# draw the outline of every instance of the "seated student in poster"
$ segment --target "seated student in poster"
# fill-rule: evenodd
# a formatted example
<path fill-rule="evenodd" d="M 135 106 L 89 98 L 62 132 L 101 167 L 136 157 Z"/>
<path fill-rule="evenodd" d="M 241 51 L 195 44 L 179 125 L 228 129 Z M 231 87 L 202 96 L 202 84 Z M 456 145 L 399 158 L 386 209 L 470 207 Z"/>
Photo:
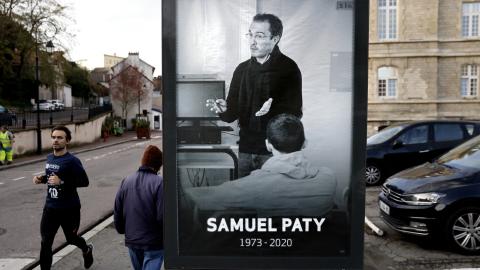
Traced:
<path fill-rule="evenodd" d="M 305 145 L 305 139 L 303 125 L 297 116 L 286 114 L 280 114 L 270 120 L 267 126 L 267 136 L 266 143 L 267 149 L 274 155 L 259 169 L 254 171 L 248 176 L 233 181 L 229 181 L 217 186 L 186 188 L 187 198 L 194 202 L 198 210 L 224 211 L 229 210 L 254 210 L 258 216 L 319 216 L 327 214 L 335 206 L 334 199 L 337 184 L 334 174 L 330 169 L 323 167 L 318 168 L 309 163 L 301 151 Z"/>

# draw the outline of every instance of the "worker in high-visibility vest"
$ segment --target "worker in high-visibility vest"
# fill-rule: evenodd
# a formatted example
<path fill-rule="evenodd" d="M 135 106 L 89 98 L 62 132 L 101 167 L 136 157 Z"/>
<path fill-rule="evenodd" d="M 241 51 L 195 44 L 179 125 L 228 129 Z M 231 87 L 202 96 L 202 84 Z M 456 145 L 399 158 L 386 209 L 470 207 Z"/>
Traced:
<path fill-rule="evenodd" d="M 13 160 L 13 151 L 14 137 L 13 133 L 9 131 L 6 125 L 2 125 L 0 128 L 0 165 L 9 164 L 11 164 Z"/>

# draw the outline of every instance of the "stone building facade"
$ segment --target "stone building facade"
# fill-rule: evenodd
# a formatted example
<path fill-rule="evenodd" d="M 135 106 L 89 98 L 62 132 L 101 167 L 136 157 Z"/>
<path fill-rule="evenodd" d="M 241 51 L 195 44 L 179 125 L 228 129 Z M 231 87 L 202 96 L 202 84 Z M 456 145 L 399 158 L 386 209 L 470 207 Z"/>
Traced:
<path fill-rule="evenodd" d="M 379 127 L 402 121 L 437 119 L 461 119 L 480 120 L 479 76 L 480 70 L 480 0 L 370 0 L 369 67 L 368 106 L 368 134 L 374 134 Z"/>

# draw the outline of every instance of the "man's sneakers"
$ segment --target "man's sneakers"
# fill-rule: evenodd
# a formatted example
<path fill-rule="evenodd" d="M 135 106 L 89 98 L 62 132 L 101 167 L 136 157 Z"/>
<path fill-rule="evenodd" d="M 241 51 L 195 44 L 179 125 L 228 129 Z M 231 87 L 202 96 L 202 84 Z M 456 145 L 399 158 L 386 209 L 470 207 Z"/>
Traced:
<path fill-rule="evenodd" d="M 94 248 L 92 244 L 88 244 L 88 249 L 87 251 L 83 253 L 84 263 L 84 268 L 86 269 L 90 268 L 90 267 L 93 263 L 93 248 Z"/>

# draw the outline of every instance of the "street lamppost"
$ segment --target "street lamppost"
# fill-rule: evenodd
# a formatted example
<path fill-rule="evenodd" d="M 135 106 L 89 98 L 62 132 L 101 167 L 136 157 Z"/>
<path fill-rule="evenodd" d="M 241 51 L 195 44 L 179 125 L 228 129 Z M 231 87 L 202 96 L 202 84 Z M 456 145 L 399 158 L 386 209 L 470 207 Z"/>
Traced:
<path fill-rule="evenodd" d="M 39 45 L 38 38 L 38 33 L 37 35 L 37 39 L 35 42 L 35 77 L 37 90 L 36 93 L 36 103 L 37 125 L 37 149 L 36 153 L 41 155 L 42 151 L 42 147 L 41 128 L 40 107 L 39 103 L 40 95 L 40 91 L 39 70 L 39 52 L 38 43 Z M 48 41 L 46 44 L 47 51 L 49 54 L 53 52 L 54 45 L 53 45 L 52 41 Z"/>

